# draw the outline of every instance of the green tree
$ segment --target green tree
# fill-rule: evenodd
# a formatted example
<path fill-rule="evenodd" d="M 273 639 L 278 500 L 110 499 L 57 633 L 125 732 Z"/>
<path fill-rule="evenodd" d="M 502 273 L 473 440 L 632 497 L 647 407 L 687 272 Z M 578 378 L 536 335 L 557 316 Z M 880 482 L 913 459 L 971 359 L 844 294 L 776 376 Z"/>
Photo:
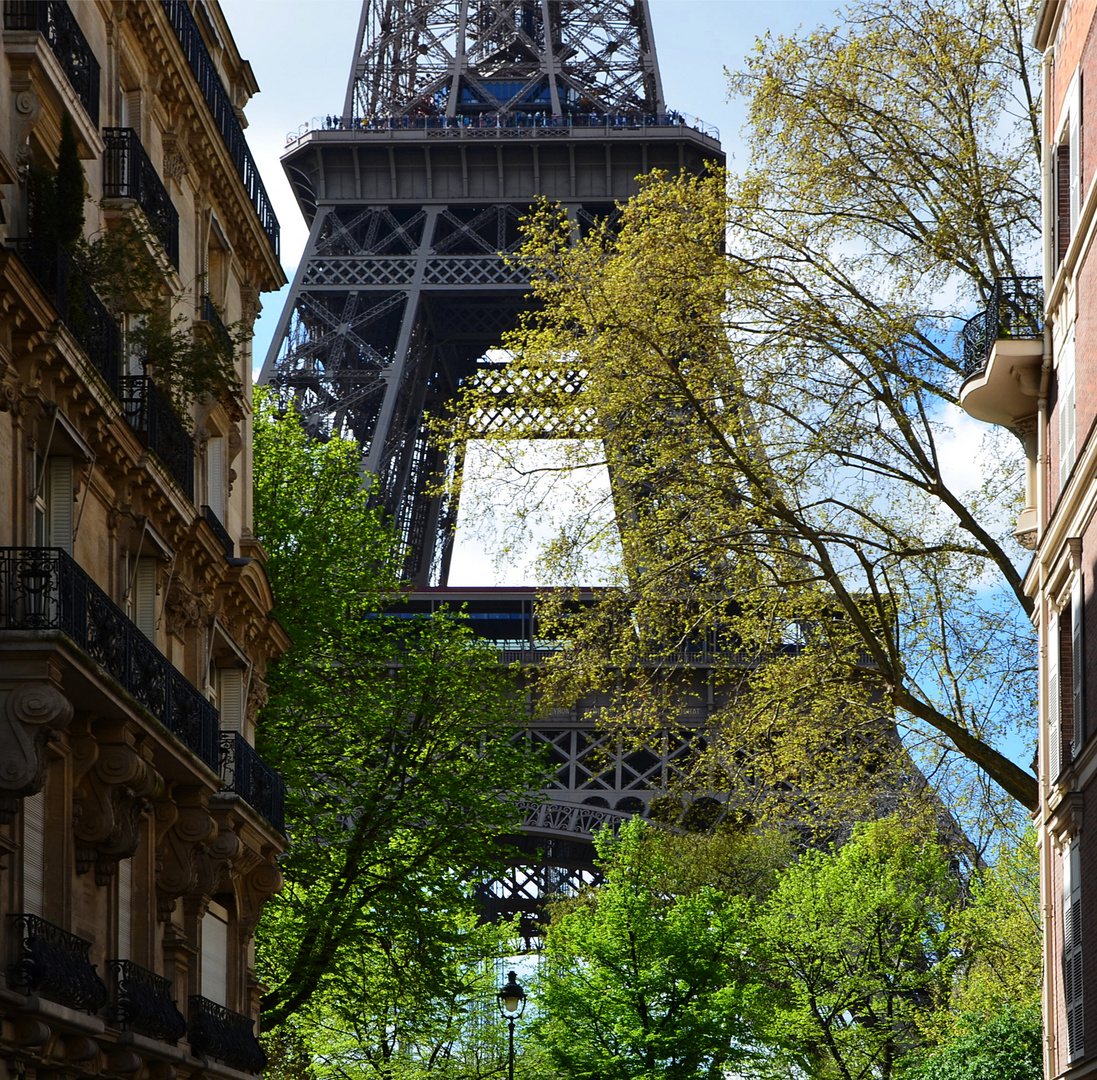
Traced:
<path fill-rule="evenodd" d="M 286 779 L 289 850 L 281 864 L 287 887 L 266 906 L 259 931 L 260 967 L 270 990 L 262 1002 L 265 1028 L 291 1023 L 313 1053 L 325 1045 L 324 1025 L 336 1016 L 345 1035 L 348 1018 L 380 1035 L 392 1025 L 389 997 L 364 992 L 385 982 L 402 987 L 399 1007 L 409 1016 L 414 990 L 424 994 L 423 1017 L 461 989 L 467 973 L 447 956 L 472 908 L 471 885 L 501 857 L 496 838 L 519 822 L 518 800 L 540 784 L 541 766 L 516 733 L 525 708 L 508 671 L 453 618 L 409 619 L 382 613 L 398 601 L 398 584 L 391 573 L 398 547 L 363 492 L 355 453 L 348 443 L 309 441 L 293 413 L 281 416 L 260 396 L 255 433 L 255 531 L 270 553 L 268 569 L 277 601 L 275 611 L 293 638 L 293 647 L 269 671 L 269 700 L 262 714 L 261 750 Z"/>
<path fill-rule="evenodd" d="M 72 117 L 66 111 L 62 118 L 56 180 L 57 239 L 70 247 L 82 239 L 84 224 L 85 181 L 83 169 L 80 159 L 77 131 Z"/>
<path fill-rule="evenodd" d="M 536 991 L 538 1014 L 533 1034 L 559 1072 L 571 1080 L 715 1080 L 749 1059 L 752 1018 L 759 1006 L 760 984 L 746 977 L 750 900 L 703 885 L 672 892 L 675 872 L 666 837 L 635 817 L 614 837 L 605 829 L 595 838 L 605 883 L 554 913 Z"/>
<path fill-rule="evenodd" d="M 904 1080 L 1039 1080 L 1043 1077 L 1042 1022 L 1040 1009 L 1038 1005 L 1025 1009 L 1007 1008 L 990 1019 L 968 1017 L 959 1026 L 955 1037 L 903 1073 Z"/>
<path fill-rule="evenodd" d="M 1035 657 L 1009 513 L 1020 485 L 1020 448 L 992 432 L 981 485 L 956 476 L 951 427 L 962 373 L 954 331 L 986 301 L 996 276 L 1020 273 L 1039 248 L 1038 158 L 1027 9 L 1009 0 L 870 2 L 848 9 L 839 28 L 762 41 L 733 86 L 750 97 L 750 167 L 740 176 L 649 178 L 615 223 L 577 240 L 571 222 L 548 206 L 529 220 L 521 264 L 531 273 L 538 306 L 509 340 L 513 415 L 531 420 L 481 433 L 474 418 L 499 409 L 493 391 L 470 386 L 462 439 L 487 437 L 522 476 L 523 441 L 550 411 L 559 430 L 590 435 L 560 447 L 563 470 L 609 468 L 613 511 L 600 515 L 581 501 L 542 559 L 543 581 L 564 586 L 590 561 L 609 560 L 612 585 L 580 621 L 560 599 L 556 632 L 569 643 L 545 689 L 565 699 L 600 691 L 616 696 L 611 714 L 623 728 L 643 734 L 664 726 L 677 713 L 679 654 L 707 642 L 735 658 L 714 672 L 724 698 L 699 772 L 707 786 L 715 775 L 740 801 L 799 800 L 799 817 L 864 815 L 866 782 L 880 791 L 918 790 L 932 774 L 935 793 L 967 817 L 979 847 L 1000 818 L 1037 804 L 1036 780 L 1011 752 L 1033 709 Z"/>
<path fill-rule="evenodd" d="M 775 1076 L 801 1073 L 807 1077 L 849 1080 L 887 1080 L 898 1075 L 902 1058 L 923 1041 L 920 1031 L 926 1017 L 948 1002 L 951 983 L 963 957 L 952 925 L 961 887 L 943 849 L 923 839 L 924 829 L 887 819 L 858 826 L 849 843 L 829 851 L 809 850 L 783 872 L 754 923 L 756 936 L 751 952 L 760 977 L 773 988 L 772 1009 L 758 1028 L 761 1041 L 775 1050 L 766 1071 Z"/>

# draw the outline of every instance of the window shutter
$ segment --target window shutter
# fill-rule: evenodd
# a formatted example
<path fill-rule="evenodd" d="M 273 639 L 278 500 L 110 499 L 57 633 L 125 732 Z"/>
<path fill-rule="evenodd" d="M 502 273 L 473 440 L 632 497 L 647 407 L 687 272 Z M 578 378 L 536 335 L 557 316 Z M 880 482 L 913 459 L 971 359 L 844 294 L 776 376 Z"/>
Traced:
<path fill-rule="evenodd" d="M 1047 704 L 1048 726 L 1047 746 L 1048 754 L 1048 780 L 1053 783 L 1062 771 L 1062 701 L 1060 683 L 1060 631 L 1058 615 L 1054 615 L 1050 618 L 1047 639 L 1048 677 L 1048 699 Z"/>
<path fill-rule="evenodd" d="M 1085 720 L 1083 691 L 1084 681 L 1083 618 L 1084 610 L 1083 582 L 1080 573 L 1072 584 L 1071 605 L 1072 626 L 1071 630 L 1072 720 L 1072 747 L 1076 757 L 1087 737 Z"/>
<path fill-rule="evenodd" d="M 1069 141 L 1070 211 L 1070 235 L 1072 236 L 1080 219 L 1081 199 L 1081 142 L 1079 126 L 1079 108 L 1076 100 L 1072 113 L 1069 128 Z"/>
<path fill-rule="evenodd" d="M 237 668 L 221 668 L 218 672 L 219 680 L 219 706 L 222 731 L 244 732 L 244 672 Z"/>
<path fill-rule="evenodd" d="M 202 996 L 221 1005 L 227 1005 L 228 911 L 217 904 L 211 903 L 201 925 L 201 962 L 200 979 Z"/>
<path fill-rule="evenodd" d="M 155 642 L 157 618 L 156 613 L 156 559 L 147 557 L 137 559 L 133 587 L 133 620 L 144 635 Z"/>
<path fill-rule="evenodd" d="M 73 466 L 72 459 L 67 457 L 50 457 L 47 464 L 49 546 L 61 548 L 70 555 L 72 554 L 72 541 L 74 517 L 73 490 Z"/>
<path fill-rule="evenodd" d="M 124 960 L 131 958 L 132 944 L 132 859 L 124 858 L 119 861 L 116 879 L 118 892 L 117 913 L 117 951 L 116 958 Z"/>
<path fill-rule="evenodd" d="M 1060 349 L 1056 359 L 1057 397 L 1059 473 L 1060 494 L 1066 486 L 1075 460 L 1076 452 L 1075 417 L 1076 411 L 1075 347 L 1073 333 Z"/>
<path fill-rule="evenodd" d="M 225 479 L 224 440 L 220 435 L 208 438 L 206 454 L 207 490 L 207 503 L 223 525 L 225 520 Z"/>
<path fill-rule="evenodd" d="M 37 794 L 23 798 L 23 827 L 22 850 L 23 872 L 23 913 L 44 915 L 45 849 L 46 795 L 44 790 Z"/>
<path fill-rule="evenodd" d="M 1064 1001 L 1066 1014 L 1068 1060 L 1073 1061 L 1084 1054 L 1084 1024 L 1083 1020 L 1084 986 L 1082 964 L 1082 933 L 1079 841 L 1075 838 L 1063 854 L 1063 961 Z"/>
<path fill-rule="evenodd" d="M 1071 148 L 1067 142 L 1057 146 L 1055 166 L 1056 196 L 1056 260 L 1059 264 L 1065 257 L 1071 237 L 1071 195 L 1070 172 Z"/>

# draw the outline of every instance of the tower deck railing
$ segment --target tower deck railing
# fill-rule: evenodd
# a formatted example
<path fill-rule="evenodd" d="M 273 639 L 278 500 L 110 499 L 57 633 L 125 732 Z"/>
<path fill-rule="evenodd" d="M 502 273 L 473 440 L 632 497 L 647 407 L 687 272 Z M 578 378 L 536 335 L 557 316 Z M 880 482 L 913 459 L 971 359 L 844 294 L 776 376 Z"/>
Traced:
<path fill-rule="evenodd" d="M 655 114 L 622 111 L 610 113 L 591 113 L 557 116 L 540 113 L 517 113 L 506 115 L 487 113 L 452 117 L 407 115 L 375 118 L 346 118 L 335 115 L 314 117 L 286 135 L 286 144 L 288 148 L 315 131 L 336 131 L 348 134 L 371 134 L 387 132 L 420 131 L 455 137 L 466 136 L 472 138 L 493 134 L 528 135 L 564 135 L 577 130 L 596 130 L 600 133 L 646 129 L 689 128 L 719 143 L 720 130 L 698 118 L 673 111 Z"/>

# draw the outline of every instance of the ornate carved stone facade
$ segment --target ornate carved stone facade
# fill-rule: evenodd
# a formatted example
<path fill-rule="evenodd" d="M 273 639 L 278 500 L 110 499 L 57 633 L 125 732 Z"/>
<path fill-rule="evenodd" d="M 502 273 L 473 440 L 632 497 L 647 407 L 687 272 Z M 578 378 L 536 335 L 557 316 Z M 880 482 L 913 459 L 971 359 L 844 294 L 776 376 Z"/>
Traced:
<path fill-rule="evenodd" d="M 117 297 L 99 297 L 31 211 L 35 179 L 56 165 L 66 114 L 75 128 L 86 190 L 84 235 L 89 240 L 131 221 L 146 245 L 157 299 L 208 337 L 256 317 L 260 294 L 285 282 L 278 258 L 278 227 L 240 129 L 237 109 L 257 88 L 215 1 L 4 2 L 0 86 L 0 1080 L 111 1076 L 150 1080 L 240 1075 L 263 1067 L 254 1028 L 259 1000 L 252 940 L 263 902 L 278 889 L 284 791 L 253 750 L 257 706 L 265 699 L 265 665 L 285 648 L 251 523 L 250 344 L 235 350 L 243 401 L 201 400 L 180 413 L 135 352 L 132 322 Z"/>

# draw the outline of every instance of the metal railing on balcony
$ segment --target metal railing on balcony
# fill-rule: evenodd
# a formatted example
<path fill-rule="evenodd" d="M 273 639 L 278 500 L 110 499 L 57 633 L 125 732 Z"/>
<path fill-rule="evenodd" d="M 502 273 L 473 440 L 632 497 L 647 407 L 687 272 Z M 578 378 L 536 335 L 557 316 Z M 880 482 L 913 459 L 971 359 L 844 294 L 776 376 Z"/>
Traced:
<path fill-rule="evenodd" d="M 133 199 L 141 208 L 174 267 L 179 267 L 179 217 L 168 193 L 133 128 L 112 127 L 102 129 L 106 150 L 103 161 L 104 173 L 104 195 L 108 198 Z"/>
<path fill-rule="evenodd" d="M 171 981 L 129 960 L 110 960 L 108 966 L 114 970 L 115 995 L 112 1007 L 113 1018 L 120 1028 L 173 1044 L 186 1033 L 188 1023 L 176 1006 Z"/>
<path fill-rule="evenodd" d="M 1003 339 L 1032 339 L 1041 337 L 1043 332 L 1043 294 L 1042 277 L 1009 277 L 997 279 L 986 309 L 966 322 L 961 332 L 963 349 L 962 370 L 964 377 L 968 378 L 985 368 L 995 341 Z"/>
<path fill-rule="evenodd" d="M 261 224 L 277 256 L 279 252 L 279 225 L 271 203 L 233 107 L 207 49 L 186 0 L 161 0 L 175 33 Z"/>
<path fill-rule="evenodd" d="M 254 1034 L 254 1021 L 204 997 L 193 995 L 189 999 L 190 1020 L 188 1038 L 194 1054 L 214 1058 L 242 1071 L 259 1074 L 265 1066 L 267 1059 Z"/>
<path fill-rule="evenodd" d="M 5 548 L 0 548 L 0 630 L 60 630 L 119 683 L 145 708 L 214 771 L 220 765 L 219 712 L 167 659 L 65 551 L 55 548 Z"/>
<path fill-rule="evenodd" d="M 232 559 L 235 555 L 235 547 L 234 542 L 217 515 L 210 506 L 203 504 L 200 509 L 204 518 L 220 542 L 225 552 L 227 558 Z"/>
<path fill-rule="evenodd" d="M 99 64 L 67 3 L 62 0 L 6 0 L 4 7 L 4 28 L 8 31 L 37 31 L 42 33 L 93 125 L 98 126 L 100 70 Z"/>
<path fill-rule="evenodd" d="M 106 986 L 89 959 L 90 942 L 74 935 L 36 915 L 23 913 L 9 915 L 17 954 L 8 971 L 9 983 L 71 1008 L 96 1012 L 106 1003 L 108 995 Z"/>
<path fill-rule="evenodd" d="M 17 252 L 30 274 L 49 297 L 62 321 L 72 334 L 114 393 L 118 393 L 120 372 L 121 336 L 118 324 L 83 276 L 64 246 L 58 240 L 45 238 L 20 238 L 7 241 Z"/>
<path fill-rule="evenodd" d="M 194 498 L 194 444 L 167 397 L 149 376 L 126 376 L 121 379 L 120 396 L 127 421 L 133 430 L 141 436 L 147 448 L 153 451 L 180 485 L 189 498 Z"/>
<path fill-rule="evenodd" d="M 239 732 L 225 731 L 222 735 L 222 755 L 221 776 L 227 788 L 237 794 L 268 821 L 279 832 L 285 832 L 285 786 L 282 777 L 269 766 Z"/>
<path fill-rule="evenodd" d="M 209 325 L 215 337 L 227 348 L 231 350 L 233 346 L 232 336 L 224 322 L 216 306 L 208 294 L 202 296 L 201 313 L 202 320 Z"/>

